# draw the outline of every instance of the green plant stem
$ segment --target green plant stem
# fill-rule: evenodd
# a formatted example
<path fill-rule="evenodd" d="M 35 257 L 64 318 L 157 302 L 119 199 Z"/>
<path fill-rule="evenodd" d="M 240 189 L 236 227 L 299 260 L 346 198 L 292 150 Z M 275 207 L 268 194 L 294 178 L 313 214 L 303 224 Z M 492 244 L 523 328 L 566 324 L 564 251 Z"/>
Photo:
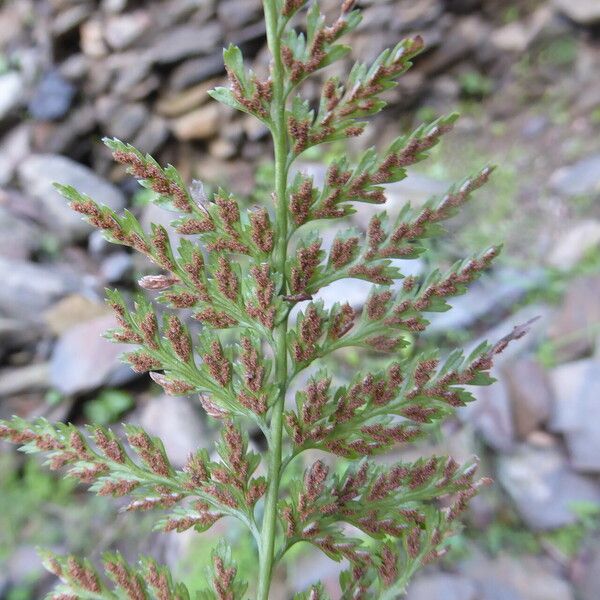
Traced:
<path fill-rule="evenodd" d="M 257 600 L 268 600 L 274 561 L 277 510 L 281 472 L 283 420 L 284 403 L 287 384 L 287 316 L 277 325 L 274 335 L 274 346 L 277 382 L 279 387 L 279 395 L 271 413 L 268 477 L 268 483 L 262 527 L 259 554 L 259 573 L 257 595 Z M 281 58 L 278 25 L 279 19 L 275 0 L 263 0 L 268 44 L 272 57 L 272 72 L 273 90 L 271 116 L 272 121 L 271 130 L 274 146 L 275 170 L 276 226 L 276 245 L 273 258 L 274 266 L 278 273 L 284 274 L 287 255 L 287 225 L 288 213 L 286 196 L 288 172 L 287 160 L 288 156 L 288 139 L 285 121 L 284 70 Z M 285 278 L 280 294 L 285 294 Z"/>

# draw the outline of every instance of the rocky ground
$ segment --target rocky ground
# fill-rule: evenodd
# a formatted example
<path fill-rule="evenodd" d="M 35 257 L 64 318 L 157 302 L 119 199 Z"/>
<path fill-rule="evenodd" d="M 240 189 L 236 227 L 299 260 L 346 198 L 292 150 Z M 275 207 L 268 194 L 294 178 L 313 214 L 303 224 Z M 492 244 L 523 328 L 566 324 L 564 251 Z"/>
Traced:
<path fill-rule="evenodd" d="M 446 262 L 489 243 L 506 242 L 504 256 L 495 269 L 434 323 L 426 343 L 469 346 L 504 335 L 514 324 L 540 315 L 532 334 L 504 357 L 496 370 L 499 383 L 478 393 L 479 400 L 443 429 L 441 448 L 463 459 L 477 453 L 496 484 L 475 501 L 464 532 L 450 548 L 446 560 L 417 578 L 410 591 L 409 600 L 598 600 L 600 586 L 600 300 L 600 5 L 597 0 L 525 0 L 508 4 L 499 0 L 363 0 L 366 20 L 351 42 L 353 56 L 368 60 L 404 35 L 421 32 L 429 48 L 390 96 L 390 105 L 369 134 L 348 148 L 349 154 L 456 108 L 465 116 L 431 161 L 389 190 L 390 211 L 408 199 L 418 203 L 489 161 L 500 165 L 493 182 L 451 227 L 449 234 L 432 248 L 432 262 Z M 114 135 L 178 167 L 186 179 L 222 184 L 244 196 L 269 175 L 267 133 L 259 124 L 210 101 L 206 91 L 224 80 L 220 48 L 230 42 L 240 45 L 259 71 L 267 68 L 259 0 L 197 0 L 133 1 L 5 0 L 0 11 L 0 418 L 15 414 L 77 421 L 136 421 L 162 436 L 176 464 L 199 440 L 212 438 L 211 426 L 191 401 L 163 397 L 117 361 L 122 350 L 99 337 L 113 323 L 101 300 L 107 285 L 129 289 L 148 266 L 122 248 L 110 246 L 68 209 L 52 188 L 52 181 L 67 182 L 114 208 L 132 208 L 145 224 L 170 221 L 110 159 L 99 138 Z M 115 516 L 106 502 L 96 503 L 3 448 L 0 460 L 0 599 L 40 598 L 48 579 L 41 579 L 33 549 L 37 543 L 96 553 L 116 545 L 131 554 L 150 550 L 166 561 L 198 565 L 204 552 L 187 535 L 160 541 L 143 534 L 145 524 Z M 318 573 L 335 588 L 336 566 L 307 552 L 290 564 L 279 597 L 305 585 L 306 574 Z M 364 289 L 354 283 L 323 292 L 328 303 L 340 296 L 361 301 Z M 329 153 L 312 154 L 301 167 L 319 176 Z M 369 211 L 361 210 L 352 219 L 364 226 Z M 414 263 L 406 266 L 416 272 L 430 265 Z M 354 357 L 341 358 L 351 368 Z M 333 11 L 338 0 L 326 0 Z"/>

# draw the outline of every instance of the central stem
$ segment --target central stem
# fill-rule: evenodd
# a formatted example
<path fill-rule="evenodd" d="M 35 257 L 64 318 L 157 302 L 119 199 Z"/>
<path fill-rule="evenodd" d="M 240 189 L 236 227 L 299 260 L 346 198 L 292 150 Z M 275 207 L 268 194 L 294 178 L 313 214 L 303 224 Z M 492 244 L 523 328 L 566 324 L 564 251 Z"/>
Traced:
<path fill-rule="evenodd" d="M 271 129 L 274 147 L 275 172 L 276 224 L 276 245 L 273 257 L 275 270 L 283 276 L 283 286 L 279 293 L 285 295 L 285 267 L 287 255 L 287 225 L 288 213 L 286 196 L 288 172 L 287 162 L 288 154 L 288 139 L 285 118 L 284 70 L 281 58 L 280 38 L 278 29 L 279 17 L 275 0 L 263 0 L 268 45 L 272 58 L 272 79 L 273 89 L 271 109 L 272 124 Z M 283 415 L 287 381 L 287 316 L 277 326 L 274 333 L 275 373 L 279 394 L 271 413 L 268 477 L 268 486 L 261 535 L 257 600 L 268 600 L 274 560 L 277 510 L 281 472 L 282 450 Z"/>

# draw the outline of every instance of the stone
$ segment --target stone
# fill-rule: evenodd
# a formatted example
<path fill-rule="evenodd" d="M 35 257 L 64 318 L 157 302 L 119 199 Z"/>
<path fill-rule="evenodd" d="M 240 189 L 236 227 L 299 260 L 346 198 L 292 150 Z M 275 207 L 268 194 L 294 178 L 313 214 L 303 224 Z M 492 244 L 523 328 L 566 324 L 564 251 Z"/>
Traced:
<path fill-rule="evenodd" d="M 242 3 L 237 0 L 221 0 L 217 6 L 217 16 L 219 21 L 229 30 L 236 30 L 256 20 L 261 15 L 261 3 L 256 0 L 246 0 Z"/>
<path fill-rule="evenodd" d="M 574 1 L 566 0 L 553 0 L 553 4 L 558 11 L 566 16 L 573 21 L 580 25 L 589 26 L 597 25 L 600 21 L 600 5 L 597 0 L 578 0 Z"/>
<path fill-rule="evenodd" d="M 562 365 L 552 371 L 552 377 L 557 399 L 552 423 L 555 431 L 563 433 L 573 468 L 579 471 L 586 472 L 600 473 L 600 401 L 600 360 L 591 359 Z"/>
<path fill-rule="evenodd" d="M 90 16 L 93 11 L 92 5 L 87 3 L 79 3 L 72 6 L 69 6 L 59 12 L 53 20 L 51 28 L 55 38 L 71 33 L 85 21 Z"/>
<path fill-rule="evenodd" d="M 75 142 L 80 138 L 91 133 L 95 128 L 97 124 L 94 107 L 87 103 L 85 103 L 72 109 L 66 119 L 54 127 L 51 133 L 40 147 L 47 153 L 58 154 L 72 148 Z"/>
<path fill-rule="evenodd" d="M 166 121 L 158 115 L 152 115 L 133 139 L 133 144 L 140 152 L 154 154 L 163 144 L 167 139 L 169 135 L 169 128 Z"/>
<path fill-rule="evenodd" d="M 111 254 L 103 260 L 100 269 L 101 276 L 108 283 L 116 283 L 122 281 L 126 276 L 132 272 L 133 268 L 133 260 L 131 254 L 123 251 L 119 251 Z"/>
<path fill-rule="evenodd" d="M 527 49 L 530 39 L 530 35 L 526 26 L 521 21 L 517 20 L 507 24 L 493 31 L 490 40 L 493 45 L 500 51 L 505 52 L 520 53 Z"/>
<path fill-rule="evenodd" d="M 521 445 L 512 455 L 499 455 L 497 465 L 497 479 L 512 500 L 517 511 L 528 527 L 535 531 L 551 530 L 575 523 L 579 519 L 573 507 L 579 502 L 600 503 L 600 486 L 594 481 L 571 470 L 566 459 L 557 447 L 537 448 L 527 445 Z"/>
<path fill-rule="evenodd" d="M 500 452 L 507 452 L 512 448 L 515 436 L 511 404 L 506 383 L 501 379 L 490 386 L 480 386 L 469 388 L 476 400 L 459 410 L 459 417 L 472 425 L 475 430 L 485 441 L 492 448 Z"/>
<path fill-rule="evenodd" d="M 3 316 L 33 323 L 41 322 L 42 312 L 54 302 L 77 289 L 81 283 L 72 276 L 59 271 L 51 265 L 44 265 L 11 259 L 0 256 L 0 280 L 2 284 L 0 288 L 0 311 Z"/>
<path fill-rule="evenodd" d="M 597 364 L 593 359 L 583 359 L 562 364 L 552 369 L 549 374 L 554 396 L 554 402 L 550 427 L 550 431 L 561 433 L 576 431 L 580 420 L 578 413 L 580 408 L 578 395 L 585 383 L 586 374 Z"/>
<path fill-rule="evenodd" d="M 560 168 L 554 172 L 549 181 L 552 191 L 568 198 L 591 194 L 596 194 L 600 192 L 600 154 L 595 154 L 582 159 L 571 165 L 565 166 Z"/>
<path fill-rule="evenodd" d="M 569 271 L 573 268 L 592 251 L 600 246 L 600 221 L 590 219 L 585 221 L 578 223 L 571 227 L 559 238 L 547 259 L 548 265 L 564 271 Z"/>
<path fill-rule="evenodd" d="M 555 571 L 554 565 L 548 559 L 532 556 L 510 556 L 503 553 L 491 559 L 476 552 L 474 557 L 469 558 L 461 565 L 461 569 L 475 583 L 477 590 L 477 600 L 574 600 L 573 592 L 567 581 L 558 575 Z"/>
<path fill-rule="evenodd" d="M 55 303 L 48 309 L 43 314 L 44 321 L 50 332 L 55 335 L 60 336 L 74 326 L 80 323 L 85 322 L 104 315 L 111 314 L 106 304 L 91 300 L 87 297 L 80 294 L 72 294 L 67 296 Z"/>
<path fill-rule="evenodd" d="M 104 38 L 110 47 L 116 50 L 122 50 L 129 47 L 145 33 L 151 27 L 151 20 L 147 12 L 143 10 L 137 10 L 132 12 L 118 15 L 111 15 L 106 19 L 104 34 Z"/>
<path fill-rule="evenodd" d="M 600 296 L 600 275 L 586 276 L 571 280 L 561 306 L 553 318 L 548 330 L 548 338 L 554 343 L 554 358 L 560 362 L 573 360 L 582 357 L 591 352 L 594 347 L 596 334 L 594 328 L 600 320 L 600 304 L 598 300 Z"/>
<path fill-rule="evenodd" d="M 117 187 L 101 178 L 88 168 L 64 156 L 53 154 L 33 154 L 22 162 L 18 169 L 19 180 L 24 190 L 39 200 L 48 216 L 53 230 L 64 239 L 84 239 L 93 228 L 82 220 L 81 216 L 69 208 L 67 201 L 53 187 L 54 182 L 71 185 L 79 191 L 92 197 L 95 201 L 108 206 L 115 210 L 121 210 L 125 205 L 125 197 Z"/>
<path fill-rule="evenodd" d="M 479 596 L 475 584 L 465 576 L 446 573 L 431 573 L 418 577 L 410 584 L 405 600 L 479 600 Z"/>
<path fill-rule="evenodd" d="M 104 108 L 97 107 L 101 114 L 104 125 L 104 133 L 109 137 L 118 137 L 125 140 L 133 139 L 134 135 L 142 128 L 147 121 L 149 116 L 149 111 L 143 103 L 128 103 L 124 104 L 116 98 L 112 99 L 107 99 Z"/>
<path fill-rule="evenodd" d="M 50 373 L 52 386 L 64 395 L 72 395 L 90 391 L 102 386 L 119 386 L 138 376 L 128 365 L 121 363 L 119 356 L 124 352 L 132 350 L 130 345 L 112 343 L 101 336 L 109 329 L 118 326 L 113 314 L 95 318 L 73 326 L 61 335 L 53 349 L 50 360 Z"/>
<path fill-rule="evenodd" d="M 188 113 L 176 119 L 171 122 L 171 127 L 174 134 L 180 141 L 188 141 L 198 139 L 209 139 L 215 136 L 219 131 L 222 121 L 222 112 L 219 106 L 215 103 L 210 103 L 205 106 Z"/>
<path fill-rule="evenodd" d="M 169 118 L 178 117 L 205 104 L 211 99 L 207 92 L 219 84 L 219 80 L 213 80 L 208 81 L 197 84 L 182 91 L 171 93 L 158 100 L 155 107 L 156 112 L 160 115 Z"/>
<path fill-rule="evenodd" d="M 22 103 L 24 91 L 24 84 L 22 76 L 17 71 L 10 71 L 0 75 L 0 122 Z"/>
<path fill-rule="evenodd" d="M 163 442 L 168 456 L 175 467 L 180 468 L 184 466 L 190 454 L 195 451 L 201 446 L 206 446 L 207 432 L 197 406 L 193 405 L 188 398 L 162 395 L 150 399 L 142 408 L 139 418 L 140 425 L 152 435 L 158 436 Z"/>
<path fill-rule="evenodd" d="M 577 583 L 577 590 L 579 594 L 578 600 L 597 600 L 598 596 L 598 590 L 600 590 L 600 545 L 597 541 L 591 550 L 589 558 L 585 567 L 585 571 L 580 579 Z"/>
<path fill-rule="evenodd" d="M 547 373 L 537 360 L 531 357 L 523 357 L 507 364 L 502 368 L 503 378 L 508 390 L 512 408 L 512 412 L 516 433 L 522 440 L 545 424 L 551 415 L 553 404 L 553 393 Z"/>
<path fill-rule="evenodd" d="M 0 187 L 8 184 L 12 179 L 18 164 L 30 153 L 30 148 L 31 130 L 27 124 L 22 124 L 9 131 L 0 143 Z"/>
<path fill-rule="evenodd" d="M 59 120 L 65 116 L 71 106 L 76 90 L 73 84 L 64 79 L 58 71 L 53 70 L 44 74 L 38 83 L 28 104 L 28 111 L 35 120 L 49 121 Z"/>
<path fill-rule="evenodd" d="M 177 66 L 170 75 L 168 86 L 172 91 L 179 91 L 210 78 L 220 74 L 224 72 L 222 53 L 213 53 L 207 56 L 185 60 L 182 64 Z"/>
<path fill-rule="evenodd" d="M 41 241 L 41 229 L 36 225 L 23 219 L 19 218 L 6 208 L 0 204 L 0 255 L 9 259 L 16 259 L 21 260 L 28 259 L 32 253 L 40 247 Z M 3 196 L 0 191 L 0 198 Z"/>
<path fill-rule="evenodd" d="M 44 391 L 50 387 L 49 367 L 49 363 L 35 363 L 24 366 L 2 369 L 0 372 L 0 397 L 11 396 L 25 392 Z"/>
<path fill-rule="evenodd" d="M 152 47 L 150 52 L 154 61 L 160 64 L 170 64 L 190 57 L 209 53 L 220 44 L 221 36 L 221 26 L 216 22 L 211 22 L 203 25 L 200 33 L 197 24 L 186 24 L 171 28 L 158 38 Z"/>
<path fill-rule="evenodd" d="M 102 23 L 98 19 L 92 18 L 83 23 L 80 28 L 80 47 L 84 54 L 92 58 L 101 58 L 106 56 L 108 52 L 108 49 L 104 40 Z"/>

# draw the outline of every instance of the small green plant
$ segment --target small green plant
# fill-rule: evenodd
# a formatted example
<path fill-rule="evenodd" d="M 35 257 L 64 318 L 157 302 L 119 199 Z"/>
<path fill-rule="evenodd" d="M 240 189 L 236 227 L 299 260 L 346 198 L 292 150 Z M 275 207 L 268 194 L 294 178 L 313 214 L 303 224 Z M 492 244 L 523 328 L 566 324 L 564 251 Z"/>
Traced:
<path fill-rule="evenodd" d="M 157 193 L 152 201 L 181 215 L 172 225 L 185 237 L 176 252 L 161 225 L 146 233 L 130 211 L 120 216 L 69 186 L 57 186 L 74 207 L 113 242 L 128 245 L 152 259 L 162 272 L 141 278 L 141 288 L 154 291 L 167 309 L 161 325 L 154 304 L 141 294 L 131 309 L 116 290 L 107 294 L 121 326 L 108 334 L 112 340 L 139 346 L 125 357 L 137 372 L 146 372 L 171 395 L 196 394 L 209 416 L 223 423 L 216 456 L 200 448 L 181 471 L 172 466 L 160 440 L 133 425 L 125 425 L 125 441 L 100 425 L 91 425 L 88 435 L 71 425 L 15 419 L 0 424 L 0 436 L 22 446 L 26 452 L 46 452 L 51 468 L 63 468 L 101 495 L 132 496 L 126 510 L 164 509 L 157 526 L 167 531 L 206 530 L 223 517 L 237 518 L 252 534 L 257 555 L 256 577 L 248 585 L 240 580 L 227 543 L 222 539 L 213 555 L 209 589 L 197 593 L 194 598 L 228 600 L 247 598 L 268 599 L 274 569 L 290 549 L 301 543 L 310 543 L 332 559 L 349 564 L 339 579 L 343 598 L 394 598 L 403 593 L 411 576 L 422 565 L 440 557 L 461 513 L 484 481 L 476 479 L 476 462 L 460 465 L 452 457 L 436 456 L 385 466 L 369 458 L 426 436 L 433 426 L 473 398 L 463 386 L 489 384 L 493 357 L 528 329 L 522 325 L 494 345 L 482 344 L 466 357 L 459 349 L 442 360 L 436 351 L 401 353 L 408 340 L 427 328 L 425 313 L 448 310 L 447 298 L 459 294 L 489 266 L 500 250 L 496 246 L 458 263 L 445 273 L 436 270 L 421 278 L 404 277 L 390 259 L 419 257 L 427 240 L 487 181 L 493 169 L 487 167 L 419 208 L 405 206 L 394 220 L 381 211 L 371 219 L 366 233 L 351 229 L 337 235 L 328 252 L 311 227 L 316 220 L 339 220 L 353 213 L 353 203 L 384 204 L 385 184 L 404 179 L 407 168 L 423 160 L 454 123 L 457 115 L 446 116 L 397 139 L 381 153 L 369 148 L 353 165 L 343 154 L 331 160 L 322 188 L 302 172 L 290 177 L 292 164 L 309 148 L 362 134 L 367 119 L 386 106 L 380 95 L 393 86 L 424 46 L 420 37 L 410 38 L 383 52 L 372 65 L 355 64 L 344 84 L 336 77 L 327 77 L 316 109 L 299 95 L 302 81 L 349 53 L 339 39 L 357 27 L 361 16 L 351 0 L 343 0 L 338 18 L 329 26 L 315 1 L 307 11 L 304 32 L 292 26 L 305 0 L 263 0 L 268 42 L 272 58 L 270 77 L 263 81 L 245 68 L 241 51 L 233 45 L 223 52 L 230 85 L 212 90 L 212 98 L 260 119 L 272 133 L 275 166 L 271 203 L 242 212 L 236 198 L 221 188 L 209 195 L 188 189 L 173 166 L 161 167 L 154 159 L 115 139 L 105 141 L 116 159 L 147 188 Z M 187 587 L 173 582 L 168 570 L 145 558 L 137 570 L 115 554 L 105 556 L 104 565 L 111 587 L 88 561 L 44 554 L 45 565 L 63 581 L 52 596 L 53 600 L 130 598 L 189 599 Z M 347 385 L 337 386 L 322 360 L 346 347 L 390 356 L 383 369 L 355 373 Z M 374 284 L 361 312 L 344 302 L 328 307 L 313 297 L 323 287 L 346 278 L 359 278 Z M 343 458 L 334 472 L 321 458 L 302 471 L 300 457 L 308 450 L 317 450 Z M 173 311 L 186 308 L 203 327 L 197 340 Z M 261 430 L 267 449 L 263 457 L 249 448 L 248 429 Z M 306 387 L 285 402 L 293 378 L 311 368 Z M 318 583 L 295 598 L 316 600 L 327 597 L 322 586 Z M 298 303 L 303 307 L 294 323 L 289 314 Z"/>
<path fill-rule="evenodd" d="M 87 402 L 84 407 L 84 413 L 88 421 L 94 423 L 101 425 L 108 425 L 116 421 L 121 415 L 134 406 L 134 400 L 131 394 L 121 390 L 111 389 L 106 389 L 99 393 L 97 397 Z"/>

